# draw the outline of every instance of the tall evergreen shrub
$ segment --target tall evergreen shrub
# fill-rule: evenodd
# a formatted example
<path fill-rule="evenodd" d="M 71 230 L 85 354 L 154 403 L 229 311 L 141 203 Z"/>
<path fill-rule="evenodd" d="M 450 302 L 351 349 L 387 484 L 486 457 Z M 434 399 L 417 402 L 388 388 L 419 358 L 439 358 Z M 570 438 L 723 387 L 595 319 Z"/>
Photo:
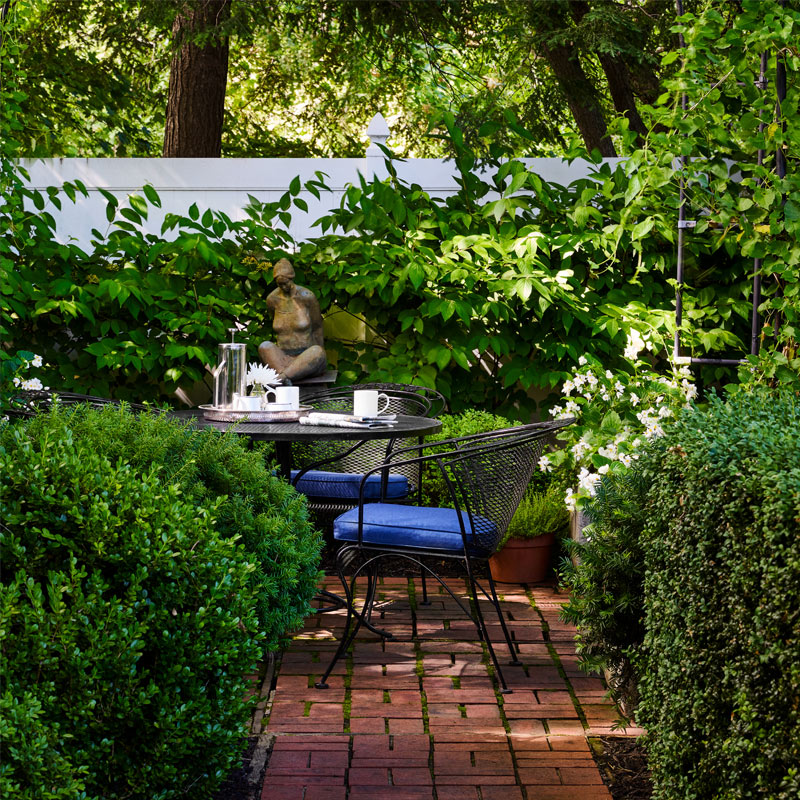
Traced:
<path fill-rule="evenodd" d="M 800 468 L 800 400 L 792 393 L 754 392 L 736 394 L 726 402 L 713 397 L 707 410 L 686 411 L 657 443 L 645 471 L 650 482 L 648 516 L 642 542 L 645 555 L 645 658 L 641 666 L 641 702 L 638 720 L 649 730 L 649 754 L 657 799 L 674 800 L 681 798 L 769 798 L 787 800 L 800 796 Z"/>
<path fill-rule="evenodd" d="M 28 800 L 48 798 L 207 798 L 239 756 L 249 714 L 246 676 L 262 652 L 251 573 L 258 571 L 241 543 L 216 529 L 221 499 L 210 495 L 199 500 L 156 459 L 140 465 L 102 451 L 102 436 L 90 436 L 72 421 L 88 426 L 108 415 L 83 411 L 71 416 L 57 410 L 28 424 L 0 424 L 0 552 L 4 569 L 0 581 L 0 705 L 3 742 L 0 796 Z M 126 411 L 116 411 L 122 421 L 132 419 Z"/>
<path fill-rule="evenodd" d="M 586 511 L 591 524 L 585 531 L 585 541 L 565 540 L 569 556 L 563 560 L 561 577 L 570 592 L 570 601 L 562 608 L 562 617 L 577 626 L 576 645 L 582 670 L 607 673 L 612 692 L 623 713 L 630 718 L 638 701 L 637 676 L 634 663 L 644 640 L 644 555 L 642 547 L 642 532 L 648 517 L 648 485 L 637 462 L 628 472 L 605 475 Z"/>

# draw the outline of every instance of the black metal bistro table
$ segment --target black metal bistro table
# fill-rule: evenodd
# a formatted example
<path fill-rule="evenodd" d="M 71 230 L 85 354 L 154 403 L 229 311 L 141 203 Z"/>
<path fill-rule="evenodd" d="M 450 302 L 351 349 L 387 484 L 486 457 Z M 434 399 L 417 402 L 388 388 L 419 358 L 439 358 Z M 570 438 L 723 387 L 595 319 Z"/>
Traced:
<path fill-rule="evenodd" d="M 440 420 L 424 417 L 397 415 L 396 425 L 376 428 L 341 428 L 326 426 L 303 425 L 298 422 L 282 423 L 256 423 L 244 422 L 232 423 L 205 420 L 201 409 L 175 411 L 173 416 L 182 419 L 196 419 L 198 423 L 224 431 L 231 429 L 237 434 L 257 442 L 261 441 L 274 442 L 276 459 L 281 476 L 289 480 L 292 467 L 291 443 L 310 443 L 320 441 L 355 441 L 417 438 L 436 433 L 442 428 Z"/>
<path fill-rule="evenodd" d="M 201 409 L 175 411 L 173 416 L 183 420 L 193 419 L 197 422 L 224 432 L 230 430 L 253 441 L 270 441 L 275 443 L 275 454 L 281 476 L 290 481 L 292 466 L 292 456 L 291 447 L 293 443 L 308 443 L 322 441 L 345 441 L 390 440 L 410 438 L 420 438 L 441 431 L 442 424 L 439 420 L 425 417 L 397 415 L 395 425 L 376 428 L 340 428 L 328 426 L 303 425 L 298 422 L 282 423 L 258 423 L 240 422 L 234 423 L 205 420 Z M 320 607 L 319 611 L 333 611 L 346 606 L 346 599 L 327 590 L 321 590 L 318 594 L 318 600 L 332 604 Z M 388 635 L 374 626 L 365 619 L 364 624 L 372 631 L 383 636 Z"/>

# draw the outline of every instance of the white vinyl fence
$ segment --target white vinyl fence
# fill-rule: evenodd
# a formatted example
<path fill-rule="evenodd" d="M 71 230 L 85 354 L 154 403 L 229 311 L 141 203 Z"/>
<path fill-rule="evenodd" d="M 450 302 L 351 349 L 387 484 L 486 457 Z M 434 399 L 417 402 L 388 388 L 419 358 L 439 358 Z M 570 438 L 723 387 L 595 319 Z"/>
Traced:
<path fill-rule="evenodd" d="M 103 189 L 117 196 L 122 205 L 131 193 L 141 194 L 142 186 L 149 184 L 159 193 L 162 209 L 152 208 L 144 228 L 146 232 L 158 233 L 166 213 L 186 214 L 191 204 L 196 203 L 201 213 L 206 209 L 222 211 L 235 220 L 244 219 L 249 194 L 264 202 L 277 201 L 287 190 L 292 179 L 299 176 L 302 183 L 315 178 L 315 173 L 321 172 L 331 192 L 323 192 L 319 200 L 304 189 L 299 195 L 308 205 L 308 213 L 293 207 L 289 232 L 297 242 L 320 234 L 319 229 L 312 227 L 314 221 L 330 209 L 337 207 L 347 187 L 359 183 L 359 174 L 370 180 L 376 175 L 382 178 L 387 176 L 383 153 L 377 145 L 387 142 L 390 132 L 384 118 L 378 113 L 366 131 L 371 141 L 364 158 L 266 159 L 83 158 L 25 159 L 23 164 L 30 174 L 30 187 L 42 190 L 52 186 L 59 187 L 66 181 L 80 180 L 88 189 L 89 197 L 78 196 L 74 204 L 64 197 L 61 211 L 48 206 L 57 223 L 57 238 L 63 242 L 72 241 L 84 248 L 90 247 L 93 228 L 105 233 L 109 226 L 105 215 L 106 201 L 97 189 Z M 410 159 L 394 163 L 399 177 L 406 182 L 418 184 L 432 196 L 444 197 L 455 192 L 457 171 L 452 161 L 437 159 Z M 547 180 L 565 185 L 590 173 L 592 164 L 579 160 L 570 164 L 559 158 L 521 159 L 531 169 Z"/>

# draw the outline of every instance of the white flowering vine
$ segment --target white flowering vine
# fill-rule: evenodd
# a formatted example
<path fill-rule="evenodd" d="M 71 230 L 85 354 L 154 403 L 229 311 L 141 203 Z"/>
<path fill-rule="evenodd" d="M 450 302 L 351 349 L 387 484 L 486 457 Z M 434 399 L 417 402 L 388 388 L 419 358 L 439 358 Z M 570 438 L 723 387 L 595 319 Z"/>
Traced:
<path fill-rule="evenodd" d="M 15 406 L 22 404 L 19 398 L 19 392 L 30 392 L 49 391 L 49 386 L 45 386 L 40 378 L 32 374 L 32 369 L 37 369 L 45 366 L 41 356 L 27 351 L 19 351 L 12 357 L 0 362 L 0 407 Z M 3 421 L 7 421 L 7 416 L 3 415 Z"/>
<path fill-rule="evenodd" d="M 638 356 L 648 345 L 647 336 L 631 330 L 625 354 L 631 364 L 630 370 L 615 372 L 582 356 L 579 365 L 564 383 L 562 398 L 549 412 L 554 418 L 575 417 L 576 422 L 561 431 L 558 436 L 564 443 L 563 447 L 542 457 L 539 466 L 544 472 L 565 467 L 575 475 L 577 484 L 566 492 L 565 503 L 570 510 L 578 509 L 595 494 L 602 476 L 623 472 L 638 458 L 637 449 L 647 441 L 664 433 L 664 425 L 673 418 L 680 408 L 690 403 L 698 395 L 691 373 L 686 366 L 673 370 L 670 375 L 657 374 Z"/>

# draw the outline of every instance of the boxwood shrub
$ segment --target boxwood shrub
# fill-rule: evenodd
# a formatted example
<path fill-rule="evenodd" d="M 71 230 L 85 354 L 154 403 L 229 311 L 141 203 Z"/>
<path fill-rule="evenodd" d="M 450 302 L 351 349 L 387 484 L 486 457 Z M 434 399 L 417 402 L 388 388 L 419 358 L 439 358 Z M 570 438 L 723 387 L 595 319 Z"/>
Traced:
<path fill-rule="evenodd" d="M 561 579 L 570 593 L 570 600 L 562 609 L 562 619 L 577 625 L 576 646 L 582 670 L 606 673 L 613 694 L 624 715 L 630 718 L 639 700 L 635 665 L 644 637 L 644 555 L 642 547 L 642 532 L 648 516 L 648 482 L 643 478 L 639 464 L 627 472 L 606 475 L 598 486 L 597 493 L 586 510 L 590 524 L 584 531 L 586 541 L 564 540 L 568 555 L 562 562 Z"/>
<path fill-rule="evenodd" d="M 221 501 L 209 495 L 200 501 L 158 461 L 136 464 L 103 451 L 101 434 L 89 435 L 87 430 L 103 431 L 108 412 L 135 425 L 127 411 L 82 412 L 70 415 L 58 410 L 27 423 L 0 425 L 0 554 L 3 564 L 0 598 L 4 753 L 0 777 L 0 796 L 27 798 L 138 798 L 207 797 L 238 757 L 248 715 L 246 676 L 263 650 L 255 610 L 256 587 L 249 577 L 257 570 L 241 542 L 216 530 L 217 518 L 224 519 Z"/>
<path fill-rule="evenodd" d="M 160 466 L 164 480 L 179 485 L 187 500 L 199 504 L 216 503 L 215 528 L 224 537 L 238 537 L 256 568 L 250 574 L 249 583 L 255 589 L 257 612 L 265 649 L 276 650 L 291 631 L 301 627 L 316 589 L 322 540 L 309 521 L 305 499 L 274 474 L 265 460 L 265 448 L 248 449 L 242 438 L 233 433 L 222 434 L 212 429 L 197 429 L 156 414 L 132 414 L 123 409 L 110 406 L 98 412 L 83 406 L 57 413 L 68 415 L 71 433 L 88 447 L 107 456 L 113 464 L 122 459 L 136 470 L 148 470 L 152 464 Z M 29 422 L 30 436 L 45 436 L 50 422 L 47 415 Z"/>
<path fill-rule="evenodd" d="M 649 519 L 642 536 L 645 559 L 645 658 L 641 670 L 641 701 L 638 719 L 650 732 L 649 754 L 657 798 L 767 798 L 783 800 L 800 797 L 800 474 L 800 401 L 793 393 L 739 392 L 726 402 L 712 397 L 707 410 L 688 410 L 656 445 L 645 472 L 649 481 Z"/>

